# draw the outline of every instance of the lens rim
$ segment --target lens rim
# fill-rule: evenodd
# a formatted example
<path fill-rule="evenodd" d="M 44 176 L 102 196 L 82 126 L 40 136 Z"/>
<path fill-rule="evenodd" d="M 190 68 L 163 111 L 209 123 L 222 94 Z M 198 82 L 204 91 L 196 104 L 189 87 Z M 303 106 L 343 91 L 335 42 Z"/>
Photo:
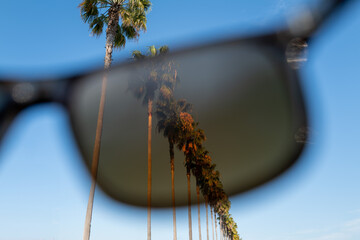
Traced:
<path fill-rule="evenodd" d="M 287 43 L 291 40 L 286 32 L 282 32 L 280 33 L 244 38 L 232 39 L 227 41 L 219 42 L 178 50 L 170 53 L 165 56 L 159 56 L 152 59 L 152 61 L 160 60 L 167 58 L 189 53 L 194 54 L 195 51 L 210 49 L 213 47 L 218 47 L 230 45 L 247 44 L 256 45 L 266 47 L 277 54 L 279 57 L 278 71 L 284 76 L 284 85 L 291 99 L 292 119 L 297 120 L 295 125 L 308 127 L 308 121 L 306 108 L 302 90 L 300 84 L 298 70 L 290 67 L 287 62 L 285 53 Z M 66 102 L 67 108 L 69 109 L 71 126 L 79 149 L 83 156 L 82 161 L 91 174 L 91 161 L 87 162 L 84 157 L 85 153 L 79 142 L 79 134 L 77 124 L 75 118 L 75 110 L 71 105 L 72 100 L 75 93 L 74 89 L 85 81 L 89 77 L 94 74 L 100 74 L 106 71 L 102 69 L 99 69 L 79 76 L 73 79 Z M 238 189 L 236 195 L 243 193 L 258 187 L 280 176 L 292 166 L 296 163 L 304 149 L 306 144 L 298 144 L 292 153 L 285 157 L 282 166 L 269 176 L 265 176 L 252 184 Z M 111 67 L 110 71 L 115 70 L 120 71 L 129 67 L 137 67 L 142 65 L 147 60 L 140 60 L 135 62 L 128 62 L 117 64 Z M 97 183 L 102 190 L 114 199 L 127 204 L 146 207 L 145 205 L 139 205 L 130 201 L 124 201 L 124 199 L 119 199 L 111 192 L 111 186 L 105 186 L 105 184 L 97 180 Z M 166 206 L 159 206 L 154 203 L 152 207 L 170 207 L 170 203 Z M 176 206 L 182 206 L 186 203 L 181 203 Z"/>

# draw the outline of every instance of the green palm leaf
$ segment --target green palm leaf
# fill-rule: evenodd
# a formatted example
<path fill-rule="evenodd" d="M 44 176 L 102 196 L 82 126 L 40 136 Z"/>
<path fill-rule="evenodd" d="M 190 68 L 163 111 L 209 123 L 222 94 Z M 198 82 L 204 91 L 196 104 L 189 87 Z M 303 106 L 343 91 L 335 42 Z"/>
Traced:
<path fill-rule="evenodd" d="M 80 9 L 81 17 L 82 18 L 84 22 L 92 22 L 94 18 L 96 18 L 97 17 L 99 13 L 96 0 L 85 0 L 79 5 Z"/>
<path fill-rule="evenodd" d="M 127 36 L 126 32 L 124 36 L 124 32 L 122 28 L 118 25 L 117 30 L 115 35 L 114 46 L 116 48 L 121 48 L 125 46 L 126 42 L 126 36 Z"/>
<path fill-rule="evenodd" d="M 97 17 L 93 18 L 89 25 L 90 29 L 91 29 L 91 33 L 96 36 L 100 36 L 102 34 L 104 25 L 105 25 L 106 21 L 106 17 L 103 15 L 99 16 L 101 17 Z"/>
<path fill-rule="evenodd" d="M 134 26 L 122 24 L 121 27 L 121 31 L 123 34 L 124 35 L 129 39 L 136 39 L 139 35 L 138 31 L 133 27 Z"/>

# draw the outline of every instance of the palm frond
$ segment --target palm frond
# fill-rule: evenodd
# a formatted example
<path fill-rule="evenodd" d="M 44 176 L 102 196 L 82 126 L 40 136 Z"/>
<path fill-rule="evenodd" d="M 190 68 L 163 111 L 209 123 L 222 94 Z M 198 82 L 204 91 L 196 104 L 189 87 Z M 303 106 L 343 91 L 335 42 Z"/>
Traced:
<path fill-rule="evenodd" d="M 97 17 L 93 19 L 89 25 L 89 27 L 91 30 L 92 34 L 96 36 L 100 36 L 102 34 L 104 25 L 106 21 L 106 16 L 102 15 L 99 17 Z"/>
<path fill-rule="evenodd" d="M 135 76 L 132 77 L 134 78 L 129 79 L 128 83 L 128 87 L 127 91 L 129 91 L 134 95 L 136 99 L 140 99 L 144 96 L 145 92 L 145 88 L 142 79 L 140 79 Z"/>
<path fill-rule="evenodd" d="M 134 11 L 132 15 L 132 19 L 133 25 L 139 32 L 141 30 L 146 31 L 147 28 L 146 27 L 147 19 L 144 11 Z"/>
<path fill-rule="evenodd" d="M 151 2 L 148 0 L 129 0 L 129 2 L 128 6 L 134 8 L 136 8 L 142 11 L 149 11 L 151 6 Z"/>
<path fill-rule="evenodd" d="M 125 34 L 126 38 L 131 39 L 137 39 L 139 35 L 139 34 L 133 26 L 129 26 L 129 25 L 122 24 L 121 26 L 121 30 L 124 36 Z"/>
<path fill-rule="evenodd" d="M 146 56 L 141 53 L 142 52 L 138 50 L 134 50 L 132 53 L 132 57 L 136 60 L 144 59 Z"/>
<path fill-rule="evenodd" d="M 146 16 L 146 12 L 142 6 L 143 5 L 139 4 L 139 0 L 132 0 L 134 1 L 129 1 L 129 2 L 126 7 L 125 7 L 121 13 L 122 20 L 123 24 L 133 26 L 138 31 L 142 30 L 146 31 L 146 21 L 147 23 Z"/>
<path fill-rule="evenodd" d="M 126 42 L 126 37 L 125 37 L 122 29 L 119 24 L 115 35 L 114 46 L 114 48 L 121 48 L 125 46 Z"/>
<path fill-rule="evenodd" d="M 131 10 L 127 7 L 125 7 L 121 6 L 120 12 L 120 16 L 122 21 L 122 25 L 126 26 L 130 26 L 132 25 L 132 21 Z"/>
<path fill-rule="evenodd" d="M 141 4 L 142 4 L 145 11 L 149 11 L 151 6 L 151 2 L 148 0 L 140 0 Z"/>
<path fill-rule="evenodd" d="M 149 49 L 149 54 L 152 58 L 153 57 L 157 55 L 157 50 L 155 46 L 153 45 L 148 47 Z"/>
<path fill-rule="evenodd" d="M 97 17 L 98 17 L 99 12 L 97 6 L 97 0 L 85 0 L 79 4 L 80 9 L 81 17 L 84 22 L 92 22 L 93 19 Z"/>
<path fill-rule="evenodd" d="M 190 112 L 192 110 L 192 106 L 189 102 L 188 104 L 185 99 L 181 99 L 177 101 L 177 103 L 178 107 L 181 112 Z"/>
<path fill-rule="evenodd" d="M 167 54 L 169 51 L 169 47 L 166 45 L 162 46 L 159 48 L 160 55 L 161 54 Z"/>
<path fill-rule="evenodd" d="M 110 7 L 112 3 L 111 1 L 107 0 L 98 0 L 100 7 Z"/>

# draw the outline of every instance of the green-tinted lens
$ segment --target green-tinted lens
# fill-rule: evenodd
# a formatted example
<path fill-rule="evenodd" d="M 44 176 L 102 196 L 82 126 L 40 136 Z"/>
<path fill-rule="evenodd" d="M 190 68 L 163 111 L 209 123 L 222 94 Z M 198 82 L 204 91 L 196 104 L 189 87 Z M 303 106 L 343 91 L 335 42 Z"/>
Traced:
<path fill-rule="evenodd" d="M 294 103 L 301 100 L 291 93 L 288 79 L 289 75 L 282 58 L 271 49 L 251 44 L 228 44 L 165 56 L 111 69 L 108 75 L 103 131 L 97 181 L 103 190 L 116 199 L 129 204 L 146 206 L 147 194 L 148 108 L 152 106 L 152 207 L 167 207 L 171 205 L 170 141 L 174 144 L 175 162 L 175 193 L 177 205 L 185 205 L 187 201 L 187 183 L 184 152 L 191 150 L 208 151 L 207 155 L 216 165 L 225 192 L 229 195 L 237 194 L 268 181 L 291 165 L 302 148 L 302 143 L 297 142 L 294 135 L 304 121 L 304 117 Z M 90 169 L 92 156 L 103 73 L 98 73 L 81 82 L 74 90 L 71 103 L 74 127 L 86 163 Z M 207 139 L 194 148 L 187 136 L 192 132 L 188 129 L 202 129 Z M 195 178 L 192 176 L 192 186 L 195 190 Z M 177 148 L 180 142 L 185 143 L 181 149 Z M 191 111 L 187 108 L 187 104 L 191 104 Z"/>

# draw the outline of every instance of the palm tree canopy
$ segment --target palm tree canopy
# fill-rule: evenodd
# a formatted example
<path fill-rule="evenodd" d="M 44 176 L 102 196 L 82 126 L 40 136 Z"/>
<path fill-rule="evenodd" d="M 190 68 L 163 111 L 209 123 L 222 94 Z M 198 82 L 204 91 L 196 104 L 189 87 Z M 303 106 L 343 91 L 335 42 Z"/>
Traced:
<path fill-rule="evenodd" d="M 179 139 L 181 129 L 179 128 L 180 114 L 185 112 L 189 112 L 191 109 L 191 105 L 184 100 L 180 100 L 176 101 L 172 95 L 165 95 L 164 92 L 168 93 L 170 91 L 168 88 L 164 87 L 160 93 L 159 102 L 158 100 L 157 105 L 156 114 L 158 119 L 157 128 L 159 132 L 163 131 L 164 136 L 171 140 L 174 143 L 178 141 Z M 167 91 L 163 90 L 166 89 Z"/>
<path fill-rule="evenodd" d="M 100 36 L 104 30 L 104 25 L 109 24 L 109 15 L 110 9 L 116 9 L 121 20 L 117 27 L 115 38 L 114 47 L 119 48 L 124 47 L 126 43 L 126 39 L 136 39 L 139 35 L 140 30 L 146 31 L 146 14 L 150 9 L 151 4 L 149 0 L 84 0 L 79 4 L 82 20 L 89 25 L 91 32 L 94 36 Z"/>
<path fill-rule="evenodd" d="M 154 100 L 158 90 L 161 96 L 164 91 L 172 92 L 178 79 L 175 68 L 173 67 L 174 63 L 170 60 L 163 59 L 163 61 L 156 60 L 152 61 L 148 61 L 146 65 L 139 70 L 139 74 L 134 74 L 133 78 L 129 80 L 129 85 L 128 90 L 132 92 L 137 99 L 142 99 L 143 104 L 146 105 L 149 100 Z M 166 54 L 169 50 L 168 46 L 162 46 L 157 48 L 153 45 L 148 47 L 147 51 L 144 53 L 138 50 L 132 51 L 132 58 L 136 61 L 155 57 Z"/>

